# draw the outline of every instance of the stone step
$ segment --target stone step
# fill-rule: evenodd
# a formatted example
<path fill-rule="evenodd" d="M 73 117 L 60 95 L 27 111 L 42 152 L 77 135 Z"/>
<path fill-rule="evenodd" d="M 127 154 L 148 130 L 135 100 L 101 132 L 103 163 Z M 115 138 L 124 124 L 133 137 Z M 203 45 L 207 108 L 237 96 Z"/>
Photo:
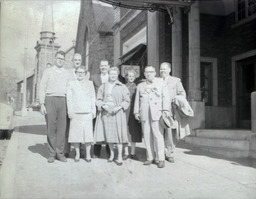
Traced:
<path fill-rule="evenodd" d="M 213 138 L 233 139 L 236 140 L 245 140 L 249 139 L 252 133 L 251 130 L 233 129 L 196 129 L 194 134 L 196 137 Z"/>
<path fill-rule="evenodd" d="M 225 148 L 230 149 L 245 150 L 249 150 L 249 141 L 247 140 L 241 140 L 229 139 L 211 138 L 199 137 L 193 136 L 189 136 L 185 138 L 185 142 L 193 145 L 210 147 Z"/>
<path fill-rule="evenodd" d="M 221 155 L 225 157 L 232 158 L 245 158 L 249 157 L 250 151 L 248 150 L 239 150 L 226 148 L 210 147 L 205 146 L 201 147 L 201 145 L 199 148 L 205 151 L 206 151 L 216 154 Z"/>

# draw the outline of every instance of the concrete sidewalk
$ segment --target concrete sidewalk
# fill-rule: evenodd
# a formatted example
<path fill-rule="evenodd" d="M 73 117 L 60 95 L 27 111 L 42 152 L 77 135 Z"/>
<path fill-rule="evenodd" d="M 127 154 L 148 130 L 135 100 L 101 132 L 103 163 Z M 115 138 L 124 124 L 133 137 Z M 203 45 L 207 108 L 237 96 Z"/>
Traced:
<path fill-rule="evenodd" d="M 107 159 L 94 159 L 90 164 L 81 159 L 79 163 L 75 163 L 71 157 L 66 164 L 58 161 L 52 164 L 47 163 L 48 152 L 47 150 L 44 121 L 42 116 L 32 114 L 19 123 L 24 125 L 16 129 L 9 144 L 4 162 L 0 172 L 1 192 L 1 199 L 9 198 L 26 199 L 65 198 L 63 199 L 98 198 L 102 199 L 117 198 L 125 199 L 132 198 L 161 198 L 217 199 L 221 198 L 225 199 L 229 198 L 236 199 L 256 199 L 256 166 L 253 160 L 242 159 L 230 160 L 224 159 L 219 156 L 215 156 L 202 151 L 195 148 L 191 148 L 183 143 L 179 143 L 176 152 L 175 158 L 176 162 L 173 164 L 166 162 L 166 167 L 163 169 L 158 169 L 156 165 L 142 166 L 145 159 L 145 151 L 143 143 L 138 146 L 138 155 L 141 161 L 126 160 L 121 168 L 113 163 L 107 163 Z"/>

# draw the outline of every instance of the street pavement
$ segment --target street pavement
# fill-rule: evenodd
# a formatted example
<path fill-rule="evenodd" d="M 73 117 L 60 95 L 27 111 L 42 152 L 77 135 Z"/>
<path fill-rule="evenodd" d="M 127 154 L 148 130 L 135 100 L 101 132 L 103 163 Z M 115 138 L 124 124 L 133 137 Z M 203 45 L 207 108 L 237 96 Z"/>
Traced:
<path fill-rule="evenodd" d="M 44 119 L 38 112 L 29 112 L 27 117 L 18 117 L 16 123 L 17 127 L 14 132 L 8 146 L 6 155 L 0 173 L 0 195 L 2 199 L 12 198 L 19 199 L 55 199 L 59 198 L 64 199 L 116 199 L 142 198 L 163 199 L 167 198 L 176 199 L 256 199 L 256 165 L 255 160 L 247 159 L 228 159 L 205 152 L 181 142 L 178 143 L 175 155 L 175 163 L 166 162 L 165 168 L 160 169 L 154 164 L 147 166 L 142 165 L 146 154 L 143 142 L 137 148 L 140 161 L 126 160 L 122 166 L 118 166 L 114 163 L 107 163 L 105 152 L 103 159 L 93 159 L 91 163 L 81 160 L 77 163 L 74 162 L 74 150 L 66 163 L 56 161 L 51 164 L 47 163 L 48 154 L 46 138 L 46 129 Z"/>

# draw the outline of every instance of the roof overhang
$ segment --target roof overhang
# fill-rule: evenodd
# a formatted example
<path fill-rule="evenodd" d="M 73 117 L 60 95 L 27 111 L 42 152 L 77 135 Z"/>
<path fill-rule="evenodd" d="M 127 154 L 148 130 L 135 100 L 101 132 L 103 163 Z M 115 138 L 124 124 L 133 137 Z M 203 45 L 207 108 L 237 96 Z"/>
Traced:
<path fill-rule="evenodd" d="M 128 9 L 132 9 L 153 11 L 161 11 L 166 12 L 166 8 L 176 6 L 174 7 L 179 7 L 183 8 L 191 5 L 195 0 L 98 0 L 106 3 L 111 4 L 112 6 L 128 8 Z"/>

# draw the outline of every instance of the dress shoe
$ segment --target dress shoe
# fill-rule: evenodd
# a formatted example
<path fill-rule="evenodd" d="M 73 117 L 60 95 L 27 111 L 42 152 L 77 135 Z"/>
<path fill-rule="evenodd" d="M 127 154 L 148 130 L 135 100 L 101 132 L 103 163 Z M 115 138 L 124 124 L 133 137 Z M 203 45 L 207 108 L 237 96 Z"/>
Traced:
<path fill-rule="evenodd" d="M 139 159 L 136 155 L 137 154 L 132 155 L 134 154 L 130 154 L 130 159 L 136 160 L 140 160 Z"/>
<path fill-rule="evenodd" d="M 153 162 L 153 160 L 148 160 L 144 162 L 143 165 L 151 165 Z"/>
<path fill-rule="evenodd" d="M 123 162 L 121 162 L 115 161 L 116 165 L 118 166 L 122 166 Z"/>
<path fill-rule="evenodd" d="M 130 156 L 129 153 L 128 155 L 124 155 L 123 158 L 123 160 L 127 160 Z"/>
<path fill-rule="evenodd" d="M 55 160 L 55 158 L 53 157 L 49 157 L 48 159 L 48 163 L 53 163 Z"/>
<path fill-rule="evenodd" d="M 65 156 L 60 156 L 62 157 L 58 157 L 57 159 L 62 162 L 67 162 L 67 160 Z"/>
<path fill-rule="evenodd" d="M 91 159 L 86 159 L 85 157 L 85 161 L 89 163 L 91 162 Z"/>
<path fill-rule="evenodd" d="M 113 161 L 113 159 L 108 159 L 107 161 L 108 163 L 112 163 Z"/>
<path fill-rule="evenodd" d="M 69 153 L 65 153 L 64 157 L 65 156 L 67 158 L 69 158 Z"/>
<path fill-rule="evenodd" d="M 94 154 L 92 156 L 93 159 L 99 158 L 100 157 Z"/>
<path fill-rule="evenodd" d="M 164 168 L 165 166 L 165 161 L 159 161 L 158 168 Z"/>
<path fill-rule="evenodd" d="M 155 164 L 159 164 L 159 160 L 153 160 L 154 165 Z"/>
<path fill-rule="evenodd" d="M 171 163 L 174 163 L 175 162 L 173 157 L 167 157 L 166 160 Z"/>
<path fill-rule="evenodd" d="M 74 161 L 77 162 L 81 161 L 79 160 L 81 159 L 76 159 L 75 157 Z"/>

